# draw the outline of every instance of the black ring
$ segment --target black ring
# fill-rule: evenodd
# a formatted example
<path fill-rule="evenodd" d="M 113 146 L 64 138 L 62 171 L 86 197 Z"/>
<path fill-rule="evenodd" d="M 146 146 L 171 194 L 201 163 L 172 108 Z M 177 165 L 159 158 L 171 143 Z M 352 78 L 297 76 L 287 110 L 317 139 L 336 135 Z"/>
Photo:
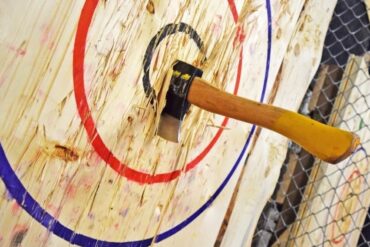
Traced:
<path fill-rule="evenodd" d="M 143 86 L 147 97 L 151 97 L 150 103 L 154 103 L 156 96 L 156 94 L 150 83 L 150 66 L 153 54 L 154 54 L 155 50 L 163 39 L 170 35 L 174 34 L 178 32 L 182 32 L 189 35 L 191 39 L 193 39 L 199 49 L 202 50 L 203 48 L 203 43 L 200 37 L 196 31 L 189 25 L 181 22 L 177 24 L 173 23 L 167 25 L 160 29 L 157 33 L 151 40 L 146 50 L 145 55 L 143 62 L 143 69 L 144 73 L 143 78 Z"/>

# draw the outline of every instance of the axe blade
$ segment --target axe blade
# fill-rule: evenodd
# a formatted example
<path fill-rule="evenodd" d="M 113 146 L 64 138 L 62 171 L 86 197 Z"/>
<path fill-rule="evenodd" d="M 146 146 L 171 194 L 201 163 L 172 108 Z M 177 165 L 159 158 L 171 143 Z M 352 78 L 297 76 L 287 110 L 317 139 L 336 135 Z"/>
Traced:
<path fill-rule="evenodd" d="M 182 121 L 189 109 L 190 103 L 187 98 L 190 86 L 191 86 L 192 82 L 195 77 L 202 77 L 203 71 L 191 65 L 181 61 L 177 60 L 173 66 L 173 71 L 170 82 L 169 88 L 166 94 L 166 104 L 161 114 L 157 134 L 168 141 L 177 142 L 179 141 L 180 130 Z"/>
<path fill-rule="evenodd" d="M 163 138 L 169 141 L 178 143 L 179 141 L 179 137 L 181 122 L 182 121 L 168 114 L 164 113 L 161 116 L 158 127 L 157 134 L 158 135 Z"/>

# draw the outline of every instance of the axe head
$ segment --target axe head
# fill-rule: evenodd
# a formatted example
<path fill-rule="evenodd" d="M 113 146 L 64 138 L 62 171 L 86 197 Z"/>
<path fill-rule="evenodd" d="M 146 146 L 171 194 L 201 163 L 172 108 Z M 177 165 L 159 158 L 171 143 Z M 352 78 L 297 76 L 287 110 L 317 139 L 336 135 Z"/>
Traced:
<path fill-rule="evenodd" d="M 177 60 L 173 66 L 173 73 L 171 77 L 170 84 L 168 91 L 166 95 L 166 103 L 164 108 L 161 114 L 157 134 L 163 138 L 170 141 L 175 142 L 179 142 L 179 137 L 181 126 L 182 121 L 190 106 L 190 102 L 188 102 L 187 98 L 190 87 L 192 82 L 195 77 L 202 77 L 203 71 L 191 65 L 181 61 Z"/>

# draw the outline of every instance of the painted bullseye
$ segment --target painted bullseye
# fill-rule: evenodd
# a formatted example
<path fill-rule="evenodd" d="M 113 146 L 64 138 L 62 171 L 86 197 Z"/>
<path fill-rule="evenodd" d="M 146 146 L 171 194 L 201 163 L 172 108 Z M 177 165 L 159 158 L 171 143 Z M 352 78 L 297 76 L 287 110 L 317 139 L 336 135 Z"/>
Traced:
<path fill-rule="evenodd" d="M 185 228 L 203 213 L 216 199 L 228 184 L 230 180 L 239 166 L 241 164 L 256 128 L 253 126 L 240 153 L 231 169 L 212 195 L 195 211 L 179 223 L 155 236 L 139 240 L 120 242 L 105 241 L 97 238 L 79 233 L 64 225 L 54 216 L 50 214 L 32 197 L 16 174 L 9 162 L 2 146 L 0 144 L 0 177 L 3 181 L 8 192 L 25 211 L 35 220 L 45 227 L 50 232 L 72 244 L 83 246 L 116 247 L 121 246 L 148 246 L 154 242 L 159 242 L 170 237 Z M 83 6 L 81 18 L 80 17 L 77 33 L 82 34 L 78 39 L 76 38 L 74 57 L 74 61 L 78 60 L 83 61 L 84 59 L 85 44 L 87 32 L 81 33 L 81 30 L 88 30 L 94 12 L 99 0 L 87 0 Z M 267 53 L 264 78 L 260 98 L 261 103 L 264 99 L 269 75 L 271 54 L 272 26 L 271 8 L 270 1 L 266 0 L 267 24 Z M 78 108 L 86 116 L 82 120 L 96 135 L 97 131 L 94 127 L 90 114 L 89 116 L 87 105 L 81 104 L 81 102 L 77 101 Z M 83 63 L 81 63 L 73 69 L 74 78 L 78 78 L 83 79 Z M 236 10 L 233 0 L 228 0 L 233 16 L 235 22 L 239 19 Z M 240 81 L 242 64 L 242 51 L 239 58 L 237 81 Z M 95 143 L 99 145 L 99 140 L 92 138 Z M 223 125 L 226 125 L 228 119 L 224 119 Z M 78 96 L 84 97 L 87 103 L 85 94 Z M 101 153 L 106 155 L 110 154 L 108 150 L 108 153 Z M 220 130 L 216 135 L 221 135 Z M 77 86 L 83 88 L 83 84 Z M 141 175 L 134 173 L 130 173 L 136 175 Z M 144 181 L 145 177 L 140 179 Z"/>
<path fill-rule="evenodd" d="M 198 49 L 202 50 L 204 46 L 202 41 L 200 37 L 196 31 L 189 25 L 183 22 L 176 24 L 169 24 L 160 29 L 157 33 L 151 40 L 146 50 L 145 55 L 143 62 L 143 69 L 144 73 L 143 78 L 143 87 L 145 92 L 148 97 L 156 97 L 156 94 L 153 89 L 150 82 L 150 67 L 153 55 L 156 49 L 159 45 L 166 37 L 180 32 L 189 35 L 192 40 L 194 41 L 198 48 Z"/>
<path fill-rule="evenodd" d="M 182 172 L 186 172 L 192 169 L 198 165 L 212 149 L 219 139 L 224 129 L 220 128 L 207 146 L 191 161 L 186 165 L 184 171 L 176 170 L 170 172 L 157 174 L 151 174 L 143 172 L 130 168 L 128 164 L 125 164 L 118 159 L 105 144 L 98 131 L 89 106 L 84 85 L 85 81 L 84 76 L 84 66 L 85 50 L 87 38 L 87 34 L 90 27 L 93 15 L 97 6 L 97 1 L 91 1 L 93 4 L 86 5 L 82 11 L 76 35 L 73 57 L 73 67 L 74 89 L 78 112 L 83 123 L 85 129 L 92 145 L 97 154 L 115 171 L 129 180 L 144 184 L 149 184 L 169 182 L 177 178 Z M 195 30 L 190 26 L 184 23 L 177 24 L 169 24 L 162 28 L 153 38 L 150 43 L 146 52 L 143 65 L 144 69 L 143 86 L 147 96 L 152 95 L 153 91 L 149 81 L 149 71 L 151 59 L 155 49 L 163 39 L 178 32 L 182 32 L 188 34 L 194 41 L 200 50 L 203 45 L 201 39 Z M 243 54 L 241 49 L 239 60 L 236 81 L 233 94 L 237 94 L 240 82 L 241 74 L 242 70 Z M 228 122 L 228 118 L 224 118 L 221 124 L 222 128 L 226 126 Z M 234 21 L 235 19 L 235 13 L 233 12 Z"/>

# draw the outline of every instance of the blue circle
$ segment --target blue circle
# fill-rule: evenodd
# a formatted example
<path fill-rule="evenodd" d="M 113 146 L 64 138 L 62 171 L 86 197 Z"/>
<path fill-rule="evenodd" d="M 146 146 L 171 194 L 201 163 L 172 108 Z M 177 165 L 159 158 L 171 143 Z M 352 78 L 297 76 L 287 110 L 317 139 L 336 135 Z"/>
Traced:
<path fill-rule="evenodd" d="M 109 247 L 128 246 L 136 247 L 143 246 L 148 246 L 153 242 L 159 242 L 173 235 L 191 223 L 211 205 L 229 182 L 232 176 L 238 167 L 244 155 L 254 133 L 256 128 L 254 125 L 249 134 L 240 154 L 232 168 L 225 179 L 210 198 L 196 211 L 183 221 L 174 227 L 164 232 L 159 234 L 155 237 L 135 241 L 119 242 L 113 242 L 96 239 L 82 234 L 76 233 L 72 230 L 62 224 L 39 205 L 35 199 L 29 194 L 13 170 L 7 159 L 4 150 L 0 144 L 0 176 L 10 194 L 25 211 L 29 214 L 37 221 L 45 227 L 51 232 L 72 244 L 83 246 Z M 264 79 L 262 91 L 260 98 L 260 102 L 263 102 L 265 96 L 269 73 L 270 66 L 272 34 L 271 17 L 271 11 L 270 0 L 266 0 L 266 5 L 268 25 L 268 36 L 267 55 Z"/>

